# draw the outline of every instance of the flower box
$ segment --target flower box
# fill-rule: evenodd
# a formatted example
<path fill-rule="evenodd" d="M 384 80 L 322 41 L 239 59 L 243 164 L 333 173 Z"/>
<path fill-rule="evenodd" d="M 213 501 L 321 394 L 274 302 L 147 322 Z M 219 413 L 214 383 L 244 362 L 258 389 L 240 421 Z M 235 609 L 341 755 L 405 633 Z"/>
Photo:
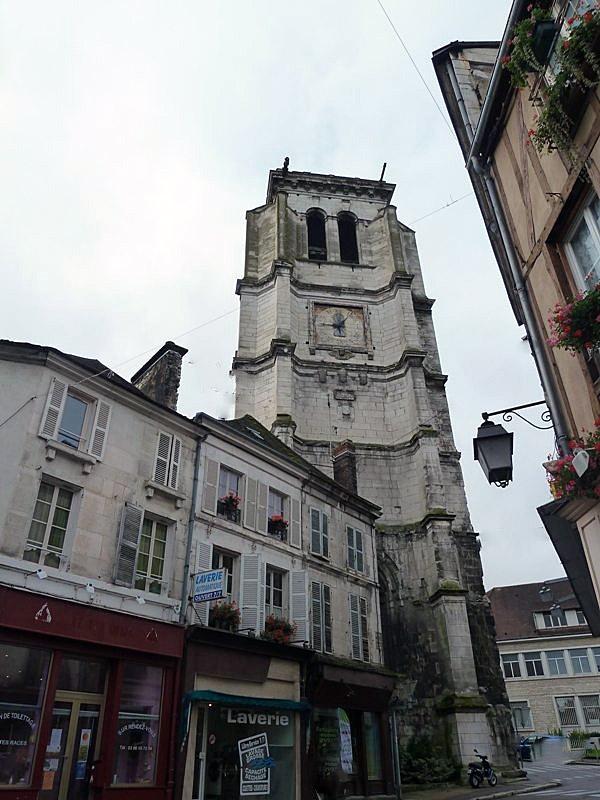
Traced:
<path fill-rule="evenodd" d="M 265 627 L 263 631 L 260 635 L 262 639 L 275 642 L 281 644 L 289 644 L 296 631 L 296 625 L 283 618 L 280 618 L 270 614 L 265 620 Z"/>
<path fill-rule="evenodd" d="M 592 432 L 583 433 L 581 437 L 569 441 L 569 448 L 576 453 L 579 450 L 584 450 L 588 453 L 589 461 L 587 468 L 582 475 L 578 475 L 573 462 L 576 454 L 570 453 L 556 460 L 547 462 L 544 465 L 547 471 L 550 490 L 555 499 L 561 499 L 590 498 L 598 500 L 600 496 L 600 419 L 595 420 L 596 430 Z"/>
<path fill-rule="evenodd" d="M 547 342 L 552 346 L 574 352 L 580 352 L 593 349 L 600 344 L 600 283 L 586 293 L 578 293 L 573 301 L 564 305 L 557 304 L 548 319 L 550 326 L 551 335 Z"/>
<path fill-rule="evenodd" d="M 288 522 L 280 515 L 273 515 L 268 520 L 268 534 L 278 539 L 283 542 L 287 542 Z"/>
<path fill-rule="evenodd" d="M 229 520 L 239 524 L 241 520 L 241 509 L 239 508 L 241 501 L 241 497 L 234 492 L 230 491 L 228 494 L 218 499 L 217 504 L 217 514 L 218 516 Z"/>
<path fill-rule="evenodd" d="M 210 608 L 208 626 L 234 632 L 238 630 L 240 622 L 240 611 L 235 603 L 223 602 L 218 602 Z"/>

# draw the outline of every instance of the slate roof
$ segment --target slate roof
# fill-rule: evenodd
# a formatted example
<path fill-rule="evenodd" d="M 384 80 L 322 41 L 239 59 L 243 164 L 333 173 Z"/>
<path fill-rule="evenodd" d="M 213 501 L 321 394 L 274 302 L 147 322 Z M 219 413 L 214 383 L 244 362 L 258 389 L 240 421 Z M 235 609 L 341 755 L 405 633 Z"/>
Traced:
<path fill-rule="evenodd" d="M 570 582 L 566 577 L 542 582 L 494 588 L 487 592 L 495 622 L 497 641 L 530 638 L 542 638 L 585 633 L 589 633 L 587 626 L 567 626 L 537 629 L 534 620 L 534 612 L 550 611 L 552 604 L 558 603 L 562 610 L 580 609 L 580 605 L 573 592 Z M 552 596 L 547 598 L 540 595 L 540 590 L 545 586 L 551 589 Z"/>

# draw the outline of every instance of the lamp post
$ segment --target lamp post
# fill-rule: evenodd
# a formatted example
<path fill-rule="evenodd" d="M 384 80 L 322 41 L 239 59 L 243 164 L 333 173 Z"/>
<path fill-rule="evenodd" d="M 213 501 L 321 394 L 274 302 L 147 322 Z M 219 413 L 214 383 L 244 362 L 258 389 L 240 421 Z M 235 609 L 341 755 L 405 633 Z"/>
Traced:
<path fill-rule="evenodd" d="M 489 483 L 503 488 L 507 487 L 512 478 L 513 466 L 512 460 L 513 448 L 513 432 L 507 432 L 501 425 L 489 421 L 489 417 L 501 415 L 503 420 L 509 422 L 514 414 L 531 426 L 540 430 L 550 429 L 553 425 L 543 426 L 537 426 L 517 412 L 520 410 L 541 405 L 546 405 L 545 401 L 539 401 L 492 412 L 482 412 L 483 421 L 473 441 L 474 451 L 474 459 L 479 462 Z M 542 421 L 546 422 L 550 421 L 550 413 L 547 408 L 541 415 Z"/>

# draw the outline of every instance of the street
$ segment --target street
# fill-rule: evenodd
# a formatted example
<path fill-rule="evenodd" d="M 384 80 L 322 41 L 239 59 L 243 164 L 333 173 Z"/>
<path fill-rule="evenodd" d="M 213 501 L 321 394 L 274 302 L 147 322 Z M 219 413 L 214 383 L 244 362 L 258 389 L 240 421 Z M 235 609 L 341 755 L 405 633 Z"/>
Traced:
<path fill-rule="evenodd" d="M 559 800 L 563 798 L 600 798 L 600 765 L 562 764 L 543 764 L 531 765 L 526 763 L 524 767 L 527 771 L 530 778 L 537 783 L 546 780 L 560 780 L 563 784 L 555 788 L 545 790 L 534 795 Z M 517 797 L 533 797 L 531 794 L 519 793 Z"/>

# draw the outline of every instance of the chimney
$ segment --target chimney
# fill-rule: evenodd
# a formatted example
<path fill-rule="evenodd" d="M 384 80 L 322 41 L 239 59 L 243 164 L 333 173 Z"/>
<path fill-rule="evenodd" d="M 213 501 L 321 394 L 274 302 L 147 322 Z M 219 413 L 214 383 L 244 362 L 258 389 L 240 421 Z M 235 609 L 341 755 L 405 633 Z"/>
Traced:
<path fill-rule="evenodd" d="M 182 357 L 189 351 L 185 348 L 177 345 L 173 341 L 168 341 L 131 377 L 131 383 L 148 397 L 172 410 L 176 411 L 181 374 Z"/>
<path fill-rule="evenodd" d="M 333 455 L 333 463 L 334 479 L 350 491 L 357 494 L 357 477 L 355 448 L 352 440 L 346 440 L 336 446 Z"/>

